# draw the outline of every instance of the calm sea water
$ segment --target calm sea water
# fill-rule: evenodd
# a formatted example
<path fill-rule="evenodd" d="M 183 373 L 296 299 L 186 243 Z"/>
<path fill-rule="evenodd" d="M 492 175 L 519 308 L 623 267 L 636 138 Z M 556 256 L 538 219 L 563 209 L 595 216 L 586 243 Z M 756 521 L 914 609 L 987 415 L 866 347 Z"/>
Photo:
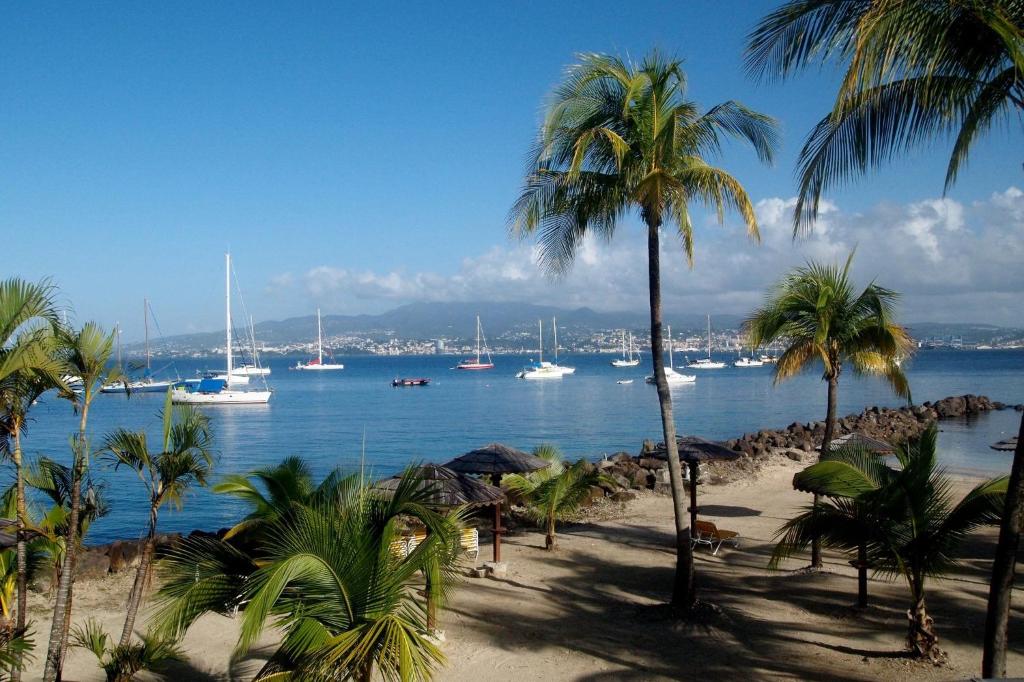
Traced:
<path fill-rule="evenodd" d="M 322 374 L 288 371 L 295 359 L 271 359 L 273 397 L 269 405 L 208 407 L 216 440 L 218 474 L 244 472 L 296 454 L 305 457 L 320 476 L 336 466 L 358 468 L 365 434 L 365 463 L 375 476 L 391 474 L 410 461 L 444 462 L 481 444 L 497 441 L 525 449 L 550 441 L 572 456 L 596 457 L 621 450 L 636 452 L 644 438 L 660 439 L 660 421 L 655 389 L 643 382 L 649 366 L 618 370 L 609 366 L 612 355 L 564 356 L 561 364 L 578 367 L 575 375 L 552 381 L 518 381 L 513 375 L 526 361 L 526 357 L 495 357 L 496 369 L 475 373 L 452 370 L 458 359 L 450 356 L 338 358 L 346 369 Z M 773 387 L 770 368 L 729 368 L 699 372 L 697 383 L 672 389 L 678 430 L 720 440 L 751 431 L 824 418 L 825 388 L 818 373 L 810 372 Z M 922 351 L 907 366 L 916 402 L 967 393 L 983 394 L 1011 404 L 1024 403 L 1024 351 Z M 951 469 L 998 474 L 1009 470 L 1010 455 L 988 449 L 990 443 L 1016 433 L 1020 414 L 1010 410 L 970 420 L 942 422 L 942 461 Z M 148 508 L 141 484 L 129 471 L 114 472 L 100 462 L 94 465 L 94 476 L 104 482 L 112 513 L 94 524 L 87 539 L 90 544 L 141 535 Z M 157 430 L 163 395 L 137 394 L 132 396 L 98 395 L 90 417 L 90 432 L 97 447 L 104 433 L 116 427 Z M 78 425 L 68 403 L 46 396 L 35 409 L 25 447 L 30 456 L 44 454 L 69 462 L 68 439 Z M 189 497 L 184 512 L 163 512 L 161 530 L 214 529 L 234 523 L 243 511 L 235 502 L 202 490 Z M 858 411 L 869 405 L 900 405 L 882 381 L 845 374 L 840 381 L 840 415 Z M 391 388 L 392 377 L 426 376 L 433 380 L 428 387 Z M 183 378 L 218 361 L 175 361 L 176 370 Z M 620 378 L 635 378 L 631 385 L 616 384 Z"/>

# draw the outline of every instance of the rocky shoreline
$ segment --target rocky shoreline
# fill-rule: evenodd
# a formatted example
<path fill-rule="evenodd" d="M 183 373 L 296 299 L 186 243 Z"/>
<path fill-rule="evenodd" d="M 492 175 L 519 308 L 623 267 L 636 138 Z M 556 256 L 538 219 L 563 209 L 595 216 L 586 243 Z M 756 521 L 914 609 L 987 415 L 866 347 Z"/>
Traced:
<path fill-rule="evenodd" d="M 836 437 L 853 432 L 892 442 L 901 442 L 917 436 L 932 422 L 972 416 L 989 411 L 1009 409 L 1024 410 L 1024 405 L 1010 406 L 981 395 L 950 396 L 937 401 L 897 408 L 870 407 L 860 413 L 844 416 L 837 421 Z M 824 422 L 817 421 L 808 423 L 795 422 L 782 429 L 757 431 L 723 442 L 725 446 L 741 454 L 737 460 L 710 464 L 702 467 L 701 482 L 724 484 L 747 476 L 763 467 L 772 457 L 784 456 L 797 461 L 811 460 L 824 435 Z M 670 491 L 666 459 L 657 455 L 658 445 L 647 439 L 636 456 L 626 452 L 616 453 L 592 464 L 607 475 L 609 483 L 592 489 L 589 501 L 593 503 L 604 498 L 614 502 L 624 502 L 633 499 L 635 490 L 650 490 L 667 495 Z M 76 572 L 77 579 L 97 579 L 131 570 L 137 566 L 143 541 L 119 540 L 109 544 L 87 547 L 79 556 Z M 157 536 L 157 556 L 181 539 L 181 534 L 171 533 Z M 216 533 L 194 530 L 188 536 L 219 537 L 227 528 Z"/>
<path fill-rule="evenodd" d="M 982 396 L 969 394 L 961 396 L 952 396 L 933 402 L 895 408 L 870 407 L 857 414 L 848 415 L 837 420 L 835 438 L 850 433 L 858 433 L 892 443 L 899 443 L 919 436 L 930 423 L 959 418 L 967 418 L 989 411 L 1011 409 L 1024 412 L 1024 405 L 1010 405 Z M 782 429 L 768 429 L 746 434 L 723 442 L 725 446 L 741 454 L 737 460 L 703 465 L 700 483 L 723 484 L 745 477 L 758 470 L 773 457 L 784 456 L 796 461 L 812 461 L 823 438 L 825 426 L 823 420 L 806 423 L 795 422 Z M 652 490 L 659 493 L 670 493 L 667 466 L 663 453 L 664 444 L 646 440 L 636 456 L 620 451 L 594 464 L 610 478 L 609 483 L 593 490 L 590 502 L 605 496 L 620 501 L 630 499 L 631 490 Z"/>

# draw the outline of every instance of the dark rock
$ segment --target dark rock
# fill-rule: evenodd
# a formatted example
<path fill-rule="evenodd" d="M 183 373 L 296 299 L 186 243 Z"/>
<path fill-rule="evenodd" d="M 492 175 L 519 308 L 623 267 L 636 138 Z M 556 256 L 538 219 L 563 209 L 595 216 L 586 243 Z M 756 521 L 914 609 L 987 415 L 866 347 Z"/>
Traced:
<path fill-rule="evenodd" d="M 621 463 L 632 463 L 633 459 L 629 453 L 623 452 L 619 452 L 614 454 L 609 458 L 614 462 Z"/>
<path fill-rule="evenodd" d="M 788 450 L 785 452 L 785 456 L 794 461 L 798 462 L 802 462 L 806 454 L 796 450 Z"/>
<path fill-rule="evenodd" d="M 77 580 L 92 580 L 101 579 L 107 576 L 110 569 L 110 560 L 103 549 L 98 548 L 96 549 L 87 549 L 81 552 L 78 556 L 75 574 Z"/>
<path fill-rule="evenodd" d="M 641 455 L 654 452 L 656 448 L 655 442 L 649 439 L 645 439 L 642 443 L 641 451 Z"/>
<path fill-rule="evenodd" d="M 653 458 L 641 458 L 638 463 L 640 467 L 645 468 L 643 469 L 658 470 L 667 467 L 667 462 L 664 460 Z"/>
<path fill-rule="evenodd" d="M 119 540 L 112 543 L 109 547 L 106 553 L 109 561 L 108 565 L 110 572 L 117 573 L 136 568 L 142 551 L 143 541 L 123 541 Z"/>

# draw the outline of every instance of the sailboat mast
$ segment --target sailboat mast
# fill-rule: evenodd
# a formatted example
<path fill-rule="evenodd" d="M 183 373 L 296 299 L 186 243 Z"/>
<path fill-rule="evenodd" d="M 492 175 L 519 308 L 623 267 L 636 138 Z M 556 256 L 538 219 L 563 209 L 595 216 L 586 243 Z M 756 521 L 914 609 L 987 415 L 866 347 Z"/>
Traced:
<path fill-rule="evenodd" d="M 117 364 L 119 368 L 122 364 L 121 339 L 121 331 L 119 326 L 119 322 L 115 322 L 115 329 L 117 345 L 116 344 L 117 358 Z"/>
<path fill-rule="evenodd" d="M 711 360 L 711 336 L 710 317 L 709 313 L 707 316 L 707 345 L 708 359 Z"/>
<path fill-rule="evenodd" d="M 257 353 L 255 337 L 254 325 L 254 321 L 253 316 L 250 316 L 250 336 L 252 344 L 252 353 L 253 363 L 256 367 L 260 364 L 257 359 Z"/>
<path fill-rule="evenodd" d="M 231 266 L 230 253 L 225 253 L 226 273 L 226 289 L 225 294 L 226 306 L 226 366 L 228 379 L 229 383 L 233 368 L 232 345 L 231 312 L 230 281 Z"/>
<path fill-rule="evenodd" d="M 478 314 L 476 317 L 476 363 L 480 365 L 480 347 L 481 329 L 480 318 Z"/>
<path fill-rule="evenodd" d="M 539 336 L 539 362 L 543 362 L 543 337 L 542 320 L 538 320 Z"/>
<path fill-rule="evenodd" d="M 668 339 L 670 359 L 670 369 L 674 369 L 673 354 L 673 349 L 671 329 L 670 325 L 667 326 L 668 335 Z"/>
<path fill-rule="evenodd" d="M 151 359 L 148 329 L 148 299 L 144 298 L 144 318 L 145 340 L 145 350 L 147 374 L 151 368 Z"/>
<path fill-rule="evenodd" d="M 318 333 L 318 356 L 319 362 L 322 366 L 323 355 L 322 350 L 322 336 L 321 313 L 319 307 L 317 309 Z"/>
<path fill-rule="evenodd" d="M 553 321 L 554 353 L 554 364 L 558 365 L 558 348 L 557 325 L 556 317 L 552 317 Z"/>

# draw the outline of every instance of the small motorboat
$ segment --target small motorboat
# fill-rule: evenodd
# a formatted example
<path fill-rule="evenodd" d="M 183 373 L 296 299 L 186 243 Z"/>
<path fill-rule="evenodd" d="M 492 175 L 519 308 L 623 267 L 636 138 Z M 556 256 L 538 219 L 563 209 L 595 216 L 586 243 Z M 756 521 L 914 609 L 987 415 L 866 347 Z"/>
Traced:
<path fill-rule="evenodd" d="M 620 379 L 615 382 L 622 385 L 632 384 L 634 380 L 632 379 Z"/>
<path fill-rule="evenodd" d="M 392 382 L 393 387 L 421 386 L 425 386 L 429 384 L 430 380 L 429 378 L 395 378 Z"/>

